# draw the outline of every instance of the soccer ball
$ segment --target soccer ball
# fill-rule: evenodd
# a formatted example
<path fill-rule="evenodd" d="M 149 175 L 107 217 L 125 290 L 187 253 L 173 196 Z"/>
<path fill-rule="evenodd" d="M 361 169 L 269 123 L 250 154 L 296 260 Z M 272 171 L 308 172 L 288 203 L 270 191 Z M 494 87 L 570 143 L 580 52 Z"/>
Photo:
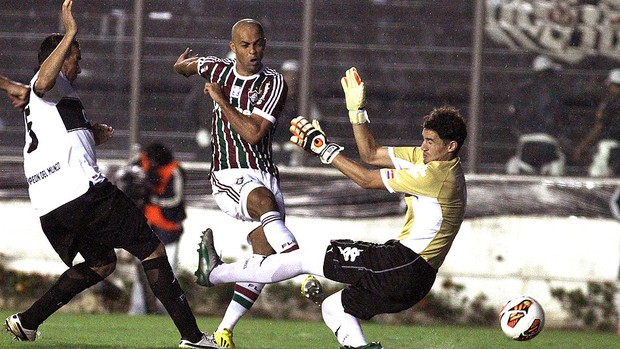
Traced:
<path fill-rule="evenodd" d="M 542 306 L 534 299 L 528 296 L 521 296 L 509 300 L 502 308 L 499 315 L 499 320 L 501 328 L 505 335 L 512 339 L 519 341 L 524 341 L 532 339 L 542 331 L 544 323 L 544 312 Z"/>

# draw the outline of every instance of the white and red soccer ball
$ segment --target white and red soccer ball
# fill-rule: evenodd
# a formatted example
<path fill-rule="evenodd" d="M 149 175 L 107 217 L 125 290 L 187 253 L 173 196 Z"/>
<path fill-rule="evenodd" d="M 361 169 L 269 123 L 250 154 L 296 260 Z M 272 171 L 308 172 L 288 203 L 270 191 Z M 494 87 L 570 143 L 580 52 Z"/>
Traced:
<path fill-rule="evenodd" d="M 509 300 L 502 308 L 499 315 L 499 320 L 501 328 L 505 335 L 512 339 L 519 341 L 525 341 L 533 338 L 542 331 L 544 324 L 545 317 L 543 308 L 536 300 L 528 296 L 521 296 Z"/>

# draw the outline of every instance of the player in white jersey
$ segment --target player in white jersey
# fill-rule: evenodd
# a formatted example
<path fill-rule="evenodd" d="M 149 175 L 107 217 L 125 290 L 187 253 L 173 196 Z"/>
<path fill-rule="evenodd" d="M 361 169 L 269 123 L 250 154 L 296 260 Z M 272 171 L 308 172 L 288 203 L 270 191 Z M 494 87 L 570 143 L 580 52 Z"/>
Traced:
<path fill-rule="evenodd" d="M 213 100 L 211 136 L 212 140 L 212 169 L 210 175 L 214 198 L 222 211 L 239 220 L 260 222 L 260 226 L 249 233 L 248 238 L 254 254 L 262 256 L 274 253 L 285 253 L 298 249 L 297 241 L 284 223 L 285 215 L 284 200 L 280 190 L 278 171 L 272 159 L 272 137 L 287 96 L 287 86 L 281 74 L 263 65 L 262 61 L 266 40 L 261 24 L 254 19 L 242 19 L 232 26 L 230 48 L 235 55 L 233 59 L 223 59 L 213 56 L 201 57 L 193 56 L 190 49 L 185 50 L 174 65 L 175 70 L 186 77 L 197 74 L 206 79 L 205 90 Z M 264 286 L 256 283 L 240 283 L 235 286 L 233 298 L 221 323 L 215 333 L 215 337 L 219 344 L 228 348 L 235 348 L 232 339 L 232 330 L 241 317 L 255 302 Z M 288 127 L 287 120 L 282 127 Z"/>
<path fill-rule="evenodd" d="M 28 104 L 24 110 L 25 133 L 24 168 L 32 204 L 40 219 L 42 230 L 64 263 L 69 267 L 51 288 L 29 308 L 5 319 L 5 327 L 17 341 L 34 341 L 38 336 L 38 327 L 49 317 L 80 292 L 100 282 L 114 271 L 116 264 L 115 248 L 123 248 L 141 260 L 152 290 L 165 307 L 181 335 L 180 348 L 219 348 L 212 339 L 199 330 L 194 316 L 167 260 L 164 246 L 149 227 L 143 214 L 128 197 L 106 179 L 97 167 L 95 145 L 110 138 L 113 132 L 111 128 L 104 129 L 103 139 L 96 139 L 73 84 L 80 71 L 81 49 L 75 38 L 78 28 L 72 13 L 73 0 L 65 0 L 62 6 L 62 20 L 67 33 L 49 35 L 42 43 L 38 54 L 39 68 L 32 80 Z M 74 266 L 74 260 L 79 252 L 85 261 Z"/>
<path fill-rule="evenodd" d="M 210 285 L 230 282 L 249 281 L 268 283 L 281 281 L 305 273 L 321 275 L 338 282 L 345 283 L 348 287 L 327 297 L 322 304 L 324 322 L 333 331 L 342 348 L 381 349 L 381 343 L 366 341 L 358 319 L 367 320 L 378 314 L 399 312 L 415 305 L 428 293 L 463 221 L 466 202 L 465 180 L 458 153 L 467 136 L 466 124 L 458 111 L 450 107 L 437 108 L 424 118 L 421 147 L 383 147 L 378 144 L 368 127 L 368 116 L 364 109 L 365 101 L 364 86 L 355 69 L 351 67 L 342 83 L 358 149 L 362 160 L 382 169 L 368 169 L 342 154 L 343 147 L 329 142 L 317 122 L 310 123 L 301 116 L 291 122 L 292 142 L 319 157 L 323 163 L 331 164 L 363 188 L 387 190 L 391 192 L 405 194 L 408 208 L 404 226 L 395 238 L 382 244 L 347 240 L 332 240 L 326 248 L 303 248 L 287 254 L 272 255 L 258 260 L 252 259 L 224 265 L 215 250 L 211 230 L 207 229 L 201 242 L 198 274 Z"/>

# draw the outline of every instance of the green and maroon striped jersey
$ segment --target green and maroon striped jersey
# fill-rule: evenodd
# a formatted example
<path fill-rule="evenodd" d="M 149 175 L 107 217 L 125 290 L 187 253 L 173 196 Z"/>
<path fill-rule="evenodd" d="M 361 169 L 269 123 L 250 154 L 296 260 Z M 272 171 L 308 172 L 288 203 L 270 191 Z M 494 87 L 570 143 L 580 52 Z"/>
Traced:
<path fill-rule="evenodd" d="M 218 83 L 221 87 L 222 92 L 228 99 L 229 103 L 244 115 L 249 116 L 255 114 L 271 121 L 273 125 L 268 133 L 258 143 L 253 145 L 243 140 L 238 133 L 234 130 L 219 106 L 215 102 L 212 114 L 212 171 L 235 168 L 257 169 L 268 172 L 278 178 L 278 171 L 272 159 L 272 139 L 277 121 L 286 101 L 287 87 L 282 75 L 271 68 L 263 67 L 257 74 L 250 76 L 242 76 L 237 74 L 234 59 L 223 59 L 212 56 L 200 58 L 198 64 L 198 73 L 208 81 Z"/>

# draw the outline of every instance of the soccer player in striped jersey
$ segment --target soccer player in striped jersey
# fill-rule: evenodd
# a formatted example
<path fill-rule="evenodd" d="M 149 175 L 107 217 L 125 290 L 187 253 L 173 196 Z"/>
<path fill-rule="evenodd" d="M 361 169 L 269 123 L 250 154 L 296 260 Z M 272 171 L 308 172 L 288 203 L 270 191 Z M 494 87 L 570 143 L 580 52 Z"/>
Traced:
<path fill-rule="evenodd" d="M 212 146 L 212 168 L 210 173 L 213 195 L 220 209 L 236 219 L 261 223 L 248 236 L 255 258 L 277 253 L 285 253 L 298 249 L 297 240 L 284 224 L 285 214 L 284 200 L 279 185 L 278 170 L 272 159 L 272 138 L 287 96 L 287 86 L 283 77 L 280 73 L 263 65 L 262 60 L 267 41 L 261 23 L 252 19 L 242 19 L 232 26 L 230 48 L 235 58 L 202 57 L 194 56 L 189 48 L 185 50 L 174 65 L 176 72 L 187 77 L 197 74 L 206 79 L 204 90 L 214 101 L 211 126 Z M 232 331 L 241 316 L 251 308 L 265 285 L 254 283 L 239 283 L 235 286 L 233 298 L 215 334 L 216 341 L 224 347 L 233 348 Z M 282 127 L 288 127 L 288 119 Z"/>
<path fill-rule="evenodd" d="M 214 248 L 211 229 L 205 231 L 201 243 L 198 274 L 206 281 L 207 286 L 237 281 L 278 282 L 305 273 L 323 276 L 349 286 L 329 296 L 321 303 L 324 322 L 333 331 L 342 349 L 382 349 L 381 343 L 375 342 L 367 343 L 358 320 L 367 320 L 378 314 L 399 312 L 414 306 L 430 291 L 437 274 L 463 222 L 466 202 L 466 183 L 458 154 L 467 136 L 466 124 L 458 111 L 450 107 L 437 108 L 424 118 L 421 146 L 385 147 L 377 143 L 368 126 L 368 116 L 364 108 L 365 102 L 364 86 L 355 69 L 351 68 L 342 82 L 356 143 L 362 160 L 381 169 L 369 169 L 345 156 L 340 146 L 329 142 L 317 122 L 312 123 L 300 116 L 291 122 L 292 142 L 319 157 L 323 163 L 332 165 L 361 187 L 405 194 L 407 207 L 405 224 L 394 238 L 382 244 L 347 240 L 332 240 L 327 246 L 302 248 L 291 253 L 268 256 L 260 260 L 248 260 L 227 264 L 222 262 Z"/>
<path fill-rule="evenodd" d="M 54 249 L 68 268 L 51 287 L 25 311 L 11 315 L 5 321 L 4 327 L 18 341 L 35 341 L 39 335 L 38 328 L 44 321 L 81 292 L 103 280 L 115 270 L 117 259 L 114 248 L 122 248 L 140 259 L 153 293 L 163 304 L 181 335 L 180 348 L 219 348 L 212 339 L 200 331 L 185 296 L 168 262 L 164 246 L 149 227 L 143 214 L 127 196 L 105 178 L 97 166 L 95 146 L 111 138 L 114 130 L 108 127 L 101 138 L 96 138 L 79 97 L 73 85 L 80 72 L 81 49 L 76 38 L 78 27 L 72 13 L 73 0 L 64 0 L 61 16 L 66 34 L 51 34 L 43 40 L 38 55 L 39 68 L 30 82 L 31 88 L 24 114 L 25 131 L 24 170 L 28 184 L 31 203 L 40 220 L 41 228 Z M 85 261 L 74 265 L 74 260 L 79 252 Z"/>

